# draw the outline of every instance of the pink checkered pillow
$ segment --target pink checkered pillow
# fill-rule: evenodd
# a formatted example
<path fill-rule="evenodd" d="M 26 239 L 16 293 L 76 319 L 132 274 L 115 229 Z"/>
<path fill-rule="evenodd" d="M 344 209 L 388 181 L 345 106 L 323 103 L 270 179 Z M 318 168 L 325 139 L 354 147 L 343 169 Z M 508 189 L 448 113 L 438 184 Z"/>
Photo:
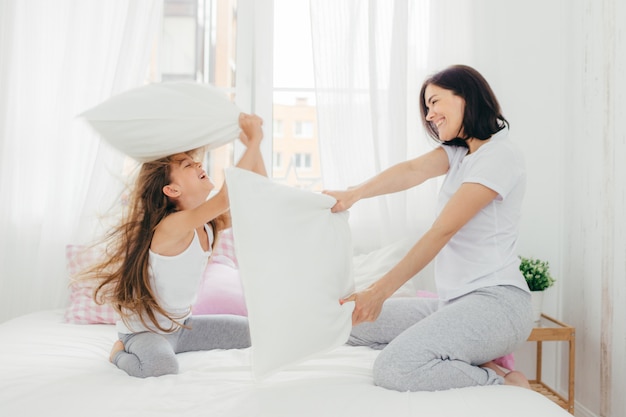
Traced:
<path fill-rule="evenodd" d="M 212 258 L 205 271 L 202 286 L 193 309 L 194 314 L 227 314 L 248 315 L 238 274 L 238 263 L 235 257 L 232 228 L 221 231 Z M 110 305 L 97 305 L 93 299 L 93 292 L 96 285 L 94 281 L 82 281 L 74 279 L 78 273 L 92 265 L 96 262 L 101 252 L 97 249 L 76 245 L 66 245 L 66 252 L 67 269 L 70 276 L 70 303 L 65 312 L 65 322 L 77 324 L 113 324 L 118 320 L 119 316 Z"/>
<path fill-rule="evenodd" d="M 66 245 L 66 256 L 67 268 L 70 278 L 70 303 L 65 312 L 64 320 L 69 323 L 80 324 L 111 324 L 115 323 L 119 316 L 110 305 L 98 305 L 93 298 L 93 293 L 96 283 L 93 281 L 86 281 L 76 280 L 75 277 L 83 270 L 96 263 L 101 252 L 97 249 L 78 245 Z"/>
<path fill-rule="evenodd" d="M 233 234 L 232 228 L 228 228 L 221 231 L 218 238 L 216 247 L 214 248 L 213 257 L 213 262 L 222 264 L 230 266 L 238 269 L 238 262 L 235 254 Z"/>

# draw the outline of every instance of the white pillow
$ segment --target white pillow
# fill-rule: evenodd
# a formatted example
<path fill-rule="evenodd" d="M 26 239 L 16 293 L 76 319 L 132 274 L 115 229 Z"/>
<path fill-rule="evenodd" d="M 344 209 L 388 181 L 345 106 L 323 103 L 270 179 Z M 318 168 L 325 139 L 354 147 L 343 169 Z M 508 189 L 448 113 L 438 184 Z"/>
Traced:
<path fill-rule="evenodd" d="M 212 86 L 190 82 L 173 82 L 169 83 L 152 84 L 136 88 L 112 97 L 104 102 L 80 115 L 107 141 L 114 147 L 123 153 L 141 162 L 151 161 L 170 155 L 206 146 L 208 150 L 215 148 L 238 138 L 240 131 L 238 118 L 241 111 L 223 93 Z"/>
<path fill-rule="evenodd" d="M 357 291 L 364 289 L 379 279 L 388 272 L 405 256 L 415 243 L 420 236 L 403 239 L 377 249 L 365 254 L 359 254 L 354 256 L 354 278 Z M 395 297 L 415 297 L 419 290 L 424 290 L 433 292 L 436 291 L 433 274 L 433 261 L 430 264 L 400 287 L 393 295 Z"/>
<path fill-rule="evenodd" d="M 252 344 L 252 368 L 255 378 L 265 377 L 280 369 L 297 363 L 315 354 L 330 350 L 347 342 L 351 329 L 351 314 L 355 303 L 339 304 L 339 299 L 353 292 L 351 235 L 347 212 L 333 214 L 329 209 L 336 203 L 332 197 L 274 183 L 266 177 L 238 168 L 231 168 L 226 171 L 226 180 L 230 200 L 235 248 L 247 305 Z"/>

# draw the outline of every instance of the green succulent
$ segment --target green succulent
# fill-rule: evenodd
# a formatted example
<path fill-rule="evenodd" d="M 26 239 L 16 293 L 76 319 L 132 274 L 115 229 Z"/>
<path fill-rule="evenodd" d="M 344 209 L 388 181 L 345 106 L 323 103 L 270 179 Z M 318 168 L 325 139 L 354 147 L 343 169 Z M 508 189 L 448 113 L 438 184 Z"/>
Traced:
<path fill-rule="evenodd" d="M 525 278 L 530 290 L 533 291 L 542 291 L 550 287 L 554 284 L 555 280 L 550 274 L 548 262 L 532 258 L 528 258 L 520 256 L 521 263 L 519 268 Z"/>

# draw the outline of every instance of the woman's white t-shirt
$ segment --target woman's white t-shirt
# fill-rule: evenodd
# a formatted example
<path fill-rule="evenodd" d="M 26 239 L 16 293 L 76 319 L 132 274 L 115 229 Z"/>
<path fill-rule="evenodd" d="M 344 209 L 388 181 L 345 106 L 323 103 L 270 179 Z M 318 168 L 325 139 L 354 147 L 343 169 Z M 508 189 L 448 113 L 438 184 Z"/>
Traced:
<path fill-rule="evenodd" d="M 450 167 L 439 194 L 438 213 L 442 210 L 451 197 L 463 183 L 479 183 L 498 193 L 497 197 L 479 212 L 452 237 L 435 258 L 435 276 L 439 298 L 446 300 L 453 299 L 483 287 L 499 285 L 512 285 L 529 292 L 527 284 L 519 269 L 520 262 L 517 252 L 518 227 L 526 182 L 525 163 L 521 152 L 513 142 L 507 138 L 509 130 L 505 128 L 496 134 L 475 152 L 468 155 L 468 149 L 463 147 L 443 146 L 449 158 Z"/>

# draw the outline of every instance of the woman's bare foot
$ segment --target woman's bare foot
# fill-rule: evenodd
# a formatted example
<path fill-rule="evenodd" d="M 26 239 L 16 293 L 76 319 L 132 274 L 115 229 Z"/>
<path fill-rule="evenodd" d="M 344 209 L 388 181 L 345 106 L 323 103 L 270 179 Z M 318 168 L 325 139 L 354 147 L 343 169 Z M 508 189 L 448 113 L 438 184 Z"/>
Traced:
<path fill-rule="evenodd" d="M 531 387 L 527 379 L 524 374 L 518 371 L 511 371 L 498 365 L 493 361 L 491 361 L 479 366 L 486 368 L 492 369 L 499 376 L 503 377 L 505 385 L 509 385 L 518 386 L 526 388 L 531 389 Z"/>
<path fill-rule="evenodd" d="M 113 358 L 117 352 L 122 351 L 125 349 L 124 345 L 121 340 L 117 340 L 114 344 L 111 351 L 109 358 L 110 362 L 113 362 Z"/>
<path fill-rule="evenodd" d="M 522 372 L 516 371 L 511 371 L 504 376 L 505 385 L 510 385 L 519 386 L 524 388 L 531 389 L 529 382 Z"/>
<path fill-rule="evenodd" d="M 493 361 L 491 361 L 480 365 L 480 367 L 492 369 L 498 376 L 505 377 L 506 373 L 504 370 Z M 510 372 L 508 369 L 505 371 Z"/>

